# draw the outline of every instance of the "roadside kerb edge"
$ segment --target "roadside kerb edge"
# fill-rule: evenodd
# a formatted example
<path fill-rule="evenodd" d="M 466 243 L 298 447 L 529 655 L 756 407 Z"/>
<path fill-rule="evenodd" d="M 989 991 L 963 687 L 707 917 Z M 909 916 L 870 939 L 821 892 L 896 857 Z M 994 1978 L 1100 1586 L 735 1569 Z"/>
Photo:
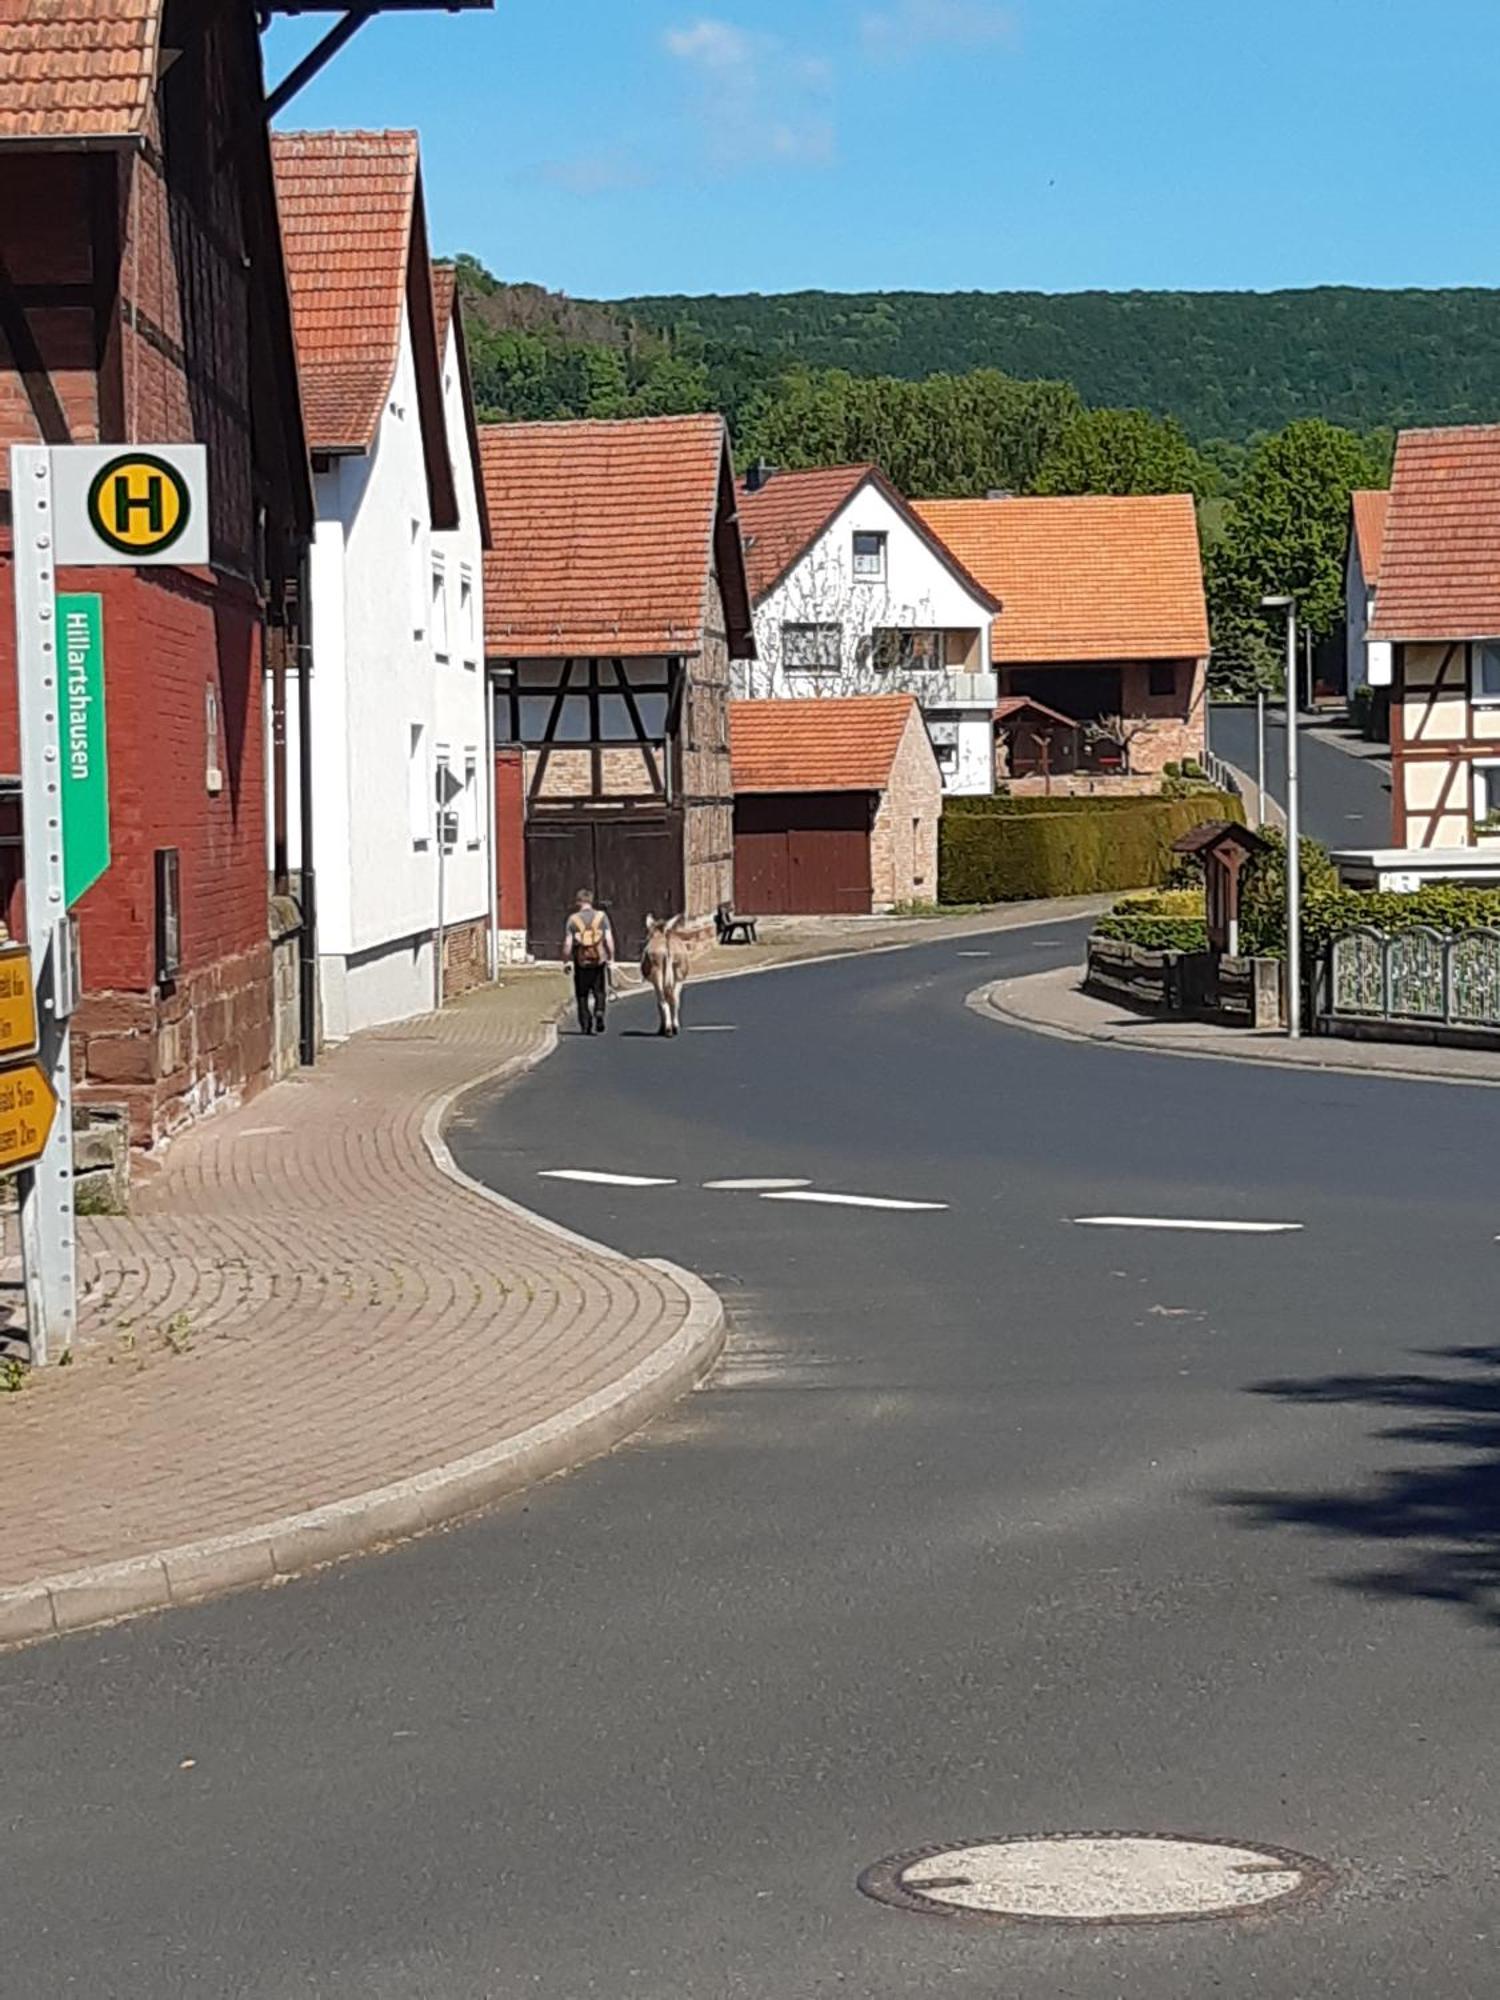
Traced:
<path fill-rule="evenodd" d="M 684 1294 L 687 1313 L 673 1336 L 619 1379 L 507 1440 L 403 1480 L 225 1535 L 115 1562 L 57 1574 L 0 1592 L 0 1648 L 21 1645 L 208 1599 L 234 1589 L 280 1581 L 452 1522 L 611 1450 L 706 1376 L 722 1348 L 727 1328 L 721 1299 L 701 1278 L 663 1259 L 643 1259 Z M 538 1065 L 556 1047 L 556 1025 L 549 1025 L 537 1047 L 433 1101 L 423 1121 L 423 1139 L 438 1170 L 531 1226 L 597 1257 L 624 1262 L 623 1255 L 529 1211 L 473 1181 L 454 1165 L 441 1132 L 457 1100 L 475 1090 L 500 1086 Z"/>
<path fill-rule="evenodd" d="M 1123 1029 L 1094 1030 L 1042 1019 L 1026 1011 L 1007 991 L 1025 983 L 1026 978 L 1044 978 L 1050 975 L 1043 973 L 993 980 L 966 995 L 966 1007 L 982 1017 L 1056 1040 L 1166 1059 L 1249 1063 L 1295 1073 L 1336 1074 L 1363 1079 L 1487 1089 L 1500 1088 L 1500 1077 L 1465 1076 L 1386 1065 L 1367 1065 L 1315 1055 L 1278 1053 L 1284 1042 L 1256 1048 L 1230 1044 L 1216 1049 L 1173 1047 Z M 1309 1045 L 1306 1037 L 1296 1046 L 1305 1051 Z"/>

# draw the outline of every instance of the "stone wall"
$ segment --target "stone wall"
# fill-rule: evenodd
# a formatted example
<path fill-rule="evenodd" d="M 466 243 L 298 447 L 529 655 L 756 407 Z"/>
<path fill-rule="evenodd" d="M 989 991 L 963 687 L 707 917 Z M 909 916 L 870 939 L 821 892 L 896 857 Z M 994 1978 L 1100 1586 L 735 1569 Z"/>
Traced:
<path fill-rule="evenodd" d="M 870 837 L 872 908 L 877 913 L 904 902 L 935 902 L 937 897 L 938 827 L 942 812 L 942 778 L 921 716 L 914 708 L 895 758 L 887 790 L 880 796 Z"/>

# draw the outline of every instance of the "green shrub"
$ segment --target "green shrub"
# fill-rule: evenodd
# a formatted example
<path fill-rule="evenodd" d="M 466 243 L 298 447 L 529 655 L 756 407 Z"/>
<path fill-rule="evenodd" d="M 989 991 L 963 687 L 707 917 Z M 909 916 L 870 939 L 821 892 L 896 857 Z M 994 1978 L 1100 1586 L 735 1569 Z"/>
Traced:
<path fill-rule="evenodd" d="M 1111 800 L 956 800 L 948 801 L 940 827 L 939 894 L 941 902 L 989 902 L 1072 895 L 1150 886 L 1163 881 L 1173 865 L 1172 841 L 1209 818 L 1243 820 L 1239 799 L 1216 793 L 1174 800 L 1152 797 Z"/>
<path fill-rule="evenodd" d="M 1448 933 L 1490 926 L 1500 930 L 1500 889 L 1471 888 L 1453 884 L 1432 884 L 1412 893 L 1372 892 L 1341 887 L 1325 849 L 1312 840 L 1302 840 L 1302 926 L 1304 958 L 1311 960 L 1339 935 L 1362 926 L 1390 935 L 1424 925 Z M 1241 941 L 1246 953 L 1285 956 L 1285 837 L 1279 832 L 1266 834 L 1271 850 L 1255 860 L 1247 871 L 1241 906 Z"/>
<path fill-rule="evenodd" d="M 1094 927 L 1096 935 L 1125 941 L 1147 950 L 1201 952 L 1208 949 L 1207 927 L 1203 917 L 1155 915 L 1148 912 L 1125 911 L 1112 913 L 1098 920 Z"/>

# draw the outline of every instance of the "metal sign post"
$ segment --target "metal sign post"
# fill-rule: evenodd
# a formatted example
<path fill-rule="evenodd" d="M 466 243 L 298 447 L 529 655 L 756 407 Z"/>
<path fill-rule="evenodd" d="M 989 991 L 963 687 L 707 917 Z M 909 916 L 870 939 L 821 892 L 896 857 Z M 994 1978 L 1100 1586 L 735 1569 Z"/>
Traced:
<path fill-rule="evenodd" d="M 10 453 L 26 923 L 37 1016 L 36 1061 L 22 1070 L 0 1068 L 0 1168 L 30 1166 L 22 1179 L 21 1226 L 30 1352 L 35 1366 L 71 1348 L 77 1320 L 69 1018 L 77 998 L 76 956 L 68 908 L 106 869 L 110 861 L 102 619 L 99 598 L 85 593 L 57 600 L 56 565 L 125 566 L 196 565 L 210 560 L 206 451 L 202 445 L 120 446 L 12 447 Z"/>
<path fill-rule="evenodd" d="M 20 1210 L 29 1344 L 33 1366 L 71 1348 L 77 1324 L 75 1236 L 72 1168 L 69 937 L 65 897 L 60 729 L 61 697 L 55 578 L 56 520 L 52 502 L 51 453 L 46 447 L 15 446 L 10 453 L 15 585 L 19 738 L 22 785 L 26 924 L 37 1006 L 37 1068 L 57 1106 L 38 1159 L 23 1177 Z"/>

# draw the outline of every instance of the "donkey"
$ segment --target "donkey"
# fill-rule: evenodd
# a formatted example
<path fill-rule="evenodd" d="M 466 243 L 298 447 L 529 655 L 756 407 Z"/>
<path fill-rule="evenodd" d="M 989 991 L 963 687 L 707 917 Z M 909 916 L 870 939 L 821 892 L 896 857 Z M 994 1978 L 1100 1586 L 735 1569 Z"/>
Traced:
<path fill-rule="evenodd" d="M 680 997 L 689 975 L 689 947 L 681 929 L 681 915 L 660 921 L 649 915 L 646 919 L 646 940 L 641 962 L 642 977 L 655 990 L 659 1009 L 659 1035 L 674 1036 L 680 1032 Z"/>

